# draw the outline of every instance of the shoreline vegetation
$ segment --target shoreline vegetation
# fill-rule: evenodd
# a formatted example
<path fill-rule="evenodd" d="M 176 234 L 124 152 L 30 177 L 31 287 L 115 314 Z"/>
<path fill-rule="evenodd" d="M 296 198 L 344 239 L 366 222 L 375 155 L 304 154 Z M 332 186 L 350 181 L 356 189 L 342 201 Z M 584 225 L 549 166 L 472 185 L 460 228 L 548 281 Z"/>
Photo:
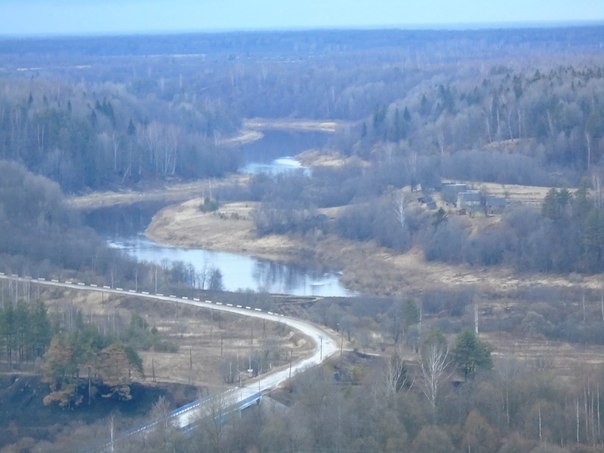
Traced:
<path fill-rule="evenodd" d="M 176 203 L 192 199 L 210 187 L 216 187 L 224 183 L 233 184 L 242 183 L 247 179 L 246 175 L 233 174 L 223 178 L 203 179 L 185 182 L 174 181 L 164 184 L 160 187 L 152 187 L 146 190 L 98 191 L 72 196 L 67 198 L 69 204 L 75 209 L 91 210 L 106 207 L 135 204 L 141 202 L 167 202 Z M 286 119 L 252 118 L 243 121 L 243 128 L 234 135 L 218 140 L 217 145 L 227 148 L 252 143 L 264 137 L 263 131 L 275 130 L 290 132 L 317 132 L 334 133 L 338 127 L 345 126 L 346 122 L 334 120 L 292 120 Z M 317 159 L 318 155 L 311 155 L 312 159 Z"/>
<path fill-rule="evenodd" d="M 88 209 L 157 201 L 169 204 L 156 213 L 145 233 L 153 241 L 173 246 L 238 253 L 281 262 L 296 263 L 312 260 L 342 272 L 341 280 L 347 288 L 360 293 L 382 295 L 393 295 L 418 292 L 435 287 L 458 287 L 478 285 L 486 292 L 510 291 L 525 287 L 543 286 L 572 287 L 577 285 L 596 290 L 601 288 L 601 275 L 584 276 L 579 284 L 575 275 L 522 273 L 503 267 L 489 268 L 427 261 L 420 250 L 413 249 L 405 253 L 397 253 L 380 247 L 373 242 L 361 243 L 333 237 L 316 238 L 312 245 L 295 235 L 269 235 L 260 238 L 255 234 L 252 213 L 258 203 L 242 202 L 227 203 L 214 212 L 203 212 L 198 208 L 202 202 L 200 194 L 224 184 L 245 184 L 249 176 L 233 174 L 225 178 L 168 184 L 163 187 L 143 191 L 99 192 L 69 198 L 69 203 L 73 208 Z M 242 131 L 220 143 L 225 146 L 238 145 L 261 139 L 264 131 L 273 130 L 290 131 L 317 131 L 332 133 L 339 127 L 346 126 L 342 121 L 253 118 L 244 121 Z M 491 194 L 504 195 L 511 201 L 528 205 L 540 204 L 550 187 L 524 186 L 509 184 L 477 183 Z M 337 156 L 327 156 L 314 150 L 306 150 L 298 156 L 305 166 L 337 166 L 343 163 Z M 323 213 L 329 217 L 333 215 L 327 208 Z"/>
<path fill-rule="evenodd" d="M 316 239 L 313 245 L 295 236 L 272 235 L 260 238 L 256 237 L 251 216 L 254 203 L 228 203 L 213 212 L 202 212 L 199 207 L 202 200 L 198 198 L 166 207 L 156 214 L 146 231 L 146 235 L 156 242 L 189 248 L 199 248 L 245 254 L 257 257 L 292 263 L 311 257 L 321 263 L 342 271 L 342 282 L 347 288 L 364 294 L 387 295 L 413 293 L 436 287 L 450 288 L 477 285 L 487 292 L 502 292 L 537 286 L 573 287 L 580 284 L 573 275 L 543 274 L 521 274 L 507 268 L 497 268 L 475 267 L 426 261 L 421 251 L 414 249 L 401 254 L 386 250 L 370 242 L 360 243 L 328 236 Z M 585 276 L 580 283 L 583 287 L 598 290 L 601 286 L 601 275 Z"/>

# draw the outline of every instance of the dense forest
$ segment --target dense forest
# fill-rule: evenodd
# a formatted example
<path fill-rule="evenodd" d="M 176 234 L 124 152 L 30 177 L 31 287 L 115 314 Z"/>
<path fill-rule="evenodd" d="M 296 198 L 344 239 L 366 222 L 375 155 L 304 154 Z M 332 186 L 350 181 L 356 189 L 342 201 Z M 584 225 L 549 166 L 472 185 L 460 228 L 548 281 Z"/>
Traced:
<path fill-rule="evenodd" d="M 77 278 L 102 284 L 109 284 L 113 287 L 135 285 L 139 287 L 167 292 L 175 288 L 202 288 L 221 289 L 221 274 L 209 265 L 203 277 L 191 264 L 178 261 L 161 266 L 139 262 L 122 251 L 108 246 L 96 231 L 84 224 L 82 213 L 70 207 L 57 183 L 43 176 L 33 174 L 16 162 L 0 161 L 0 209 L 0 271 L 7 274 L 14 273 L 36 277 L 53 275 Z"/>
<path fill-rule="evenodd" d="M 137 38 L 42 41 L 4 41 L 0 49 L 6 58 L 0 78 L 0 129 L 2 133 L 1 158 L 19 162 L 32 171 L 56 181 L 65 192 L 140 186 L 185 179 L 222 176 L 239 168 L 242 158 L 236 147 L 220 145 L 224 139 L 236 135 L 246 117 L 328 118 L 346 120 L 325 151 L 353 159 L 340 168 L 317 168 L 311 174 L 282 176 L 269 182 L 270 176 L 257 176 L 246 197 L 264 202 L 256 217 L 258 234 L 332 232 L 353 240 L 372 240 L 401 252 L 417 245 L 424 249 L 426 258 L 483 265 L 508 264 L 521 270 L 595 272 L 602 271 L 602 155 L 604 151 L 604 76 L 596 27 L 557 30 L 492 31 L 456 32 L 323 32 L 309 35 L 283 34 L 202 35 L 161 40 Z M 566 210 L 572 225 L 554 228 L 547 216 L 510 209 L 502 223 L 476 233 L 463 218 L 436 219 L 410 209 L 403 224 L 391 213 L 397 188 L 437 190 L 448 180 L 586 188 L 579 214 Z M 329 224 L 317 209 L 348 205 L 341 218 Z M 539 245 L 562 239 L 568 247 L 551 256 Z M 522 237 L 529 229 L 534 236 L 526 245 L 510 238 Z M 58 58 L 52 64 L 40 56 L 43 51 Z M 181 44 L 181 53 L 168 53 Z"/>
<path fill-rule="evenodd" d="M 602 68 L 598 56 L 598 27 L 557 30 L 491 31 L 458 32 L 400 31 L 201 35 L 164 38 L 142 37 L 69 40 L 9 40 L 0 42 L 3 65 L 0 72 L 0 128 L 3 140 L 0 157 L 21 162 L 31 170 L 56 180 L 65 191 L 79 191 L 174 177 L 191 178 L 218 176 L 238 168 L 237 153 L 231 149 L 214 150 L 220 139 L 235 134 L 244 117 L 334 118 L 353 121 L 359 125 L 338 140 L 337 150 L 380 161 L 391 168 L 400 166 L 399 179 L 411 171 L 410 179 L 418 183 L 443 177 L 546 184 L 555 181 L 549 169 L 562 173 L 565 184 L 600 160 L 602 131 Z M 477 151 L 485 151 L 490 158 L 484 167 Z M 394 159 L 397 165 L 388 165 L 385 159 Z M 410 170 L 408 160 L 416 160 Z"/>
<path fill-rule="evenodd" d="M 236 169 L 238 157 L 227 149 L 219 154 L 213 150 L 217 132 L 234 132 L 240 120 L 218 103 L 197 102 L 185 99 L 167 103 L 153 95 L 138 91 L 130 92 L 124 87 L 107 85 L 95 86 L 67 84 L 63 81 L 33 80 L 26 82 L 10 82 L 10 89 L 0 101 L 0 122 L 3 133 L 1 158 L 18 161 L 33 171 L 55 180 L 66 191 L 76 191 L 131 184 L 144 180 L 153 180 L 172 177 L 176 175 L 187 178 L 217 176 Z"/>

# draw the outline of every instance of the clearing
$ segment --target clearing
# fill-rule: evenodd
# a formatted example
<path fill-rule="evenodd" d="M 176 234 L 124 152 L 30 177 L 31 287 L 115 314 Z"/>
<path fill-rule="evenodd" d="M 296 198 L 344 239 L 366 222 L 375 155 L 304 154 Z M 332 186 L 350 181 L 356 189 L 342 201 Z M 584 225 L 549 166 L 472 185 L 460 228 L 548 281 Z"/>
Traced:
<path fill-rule="evenodd" d="M 199 209 L 203 201 L 200 197 L 177 205 L 170 206 L 159 211 L 154 217 L 146 232 L 148 237 L 158 242 L 186 247 L 194 247 L 253 255 L 258 257 L 280 261 L 291 260 L 297 250 L 303 246 L 302 242 L 285 236 L 274 235 L 258 238 L 255 233 L 252 213 L 258 203 L 248 202 L 227 203 L 214 212 L 203 212 Z"/>

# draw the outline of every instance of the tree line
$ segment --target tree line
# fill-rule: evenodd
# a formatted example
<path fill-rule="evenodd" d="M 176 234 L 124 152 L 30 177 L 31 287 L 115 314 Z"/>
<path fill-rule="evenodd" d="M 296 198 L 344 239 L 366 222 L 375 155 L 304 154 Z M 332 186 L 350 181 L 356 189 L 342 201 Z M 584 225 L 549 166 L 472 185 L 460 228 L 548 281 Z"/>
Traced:
<path fill-rule="evenodd" d="M 44 397 L 44 405 L 57 404 L 61 407 L 74 407 L 84 403 L 91 404 L 97 398 L 115 398 L 119 400 L 131 400 L 130 386 L 134 376 L 143 376 L 143 363 L 135 348 L 130 344 L 128 336 L 122 338 L 101 333 L 94 324 L 85 323 L 79 310 L 73 324 L 69 329 L 60 329 L 51 339 L 41 368 L 43 379 L 50 387 L 50 393 Z M 145 328 L 133 324 L 141 321 L 134 316 L 131 320 L 131 327 L 127 332 L 133 335 L 133 343 L 141 347 L 140 330 Z"/>
<path fill-rule="evenodd" d="M 153 92 L 136 93 L 124 86 L 71 83 L 67 80 L 35 80 L 3 79 L 0 84 L 9 87 L 0 97 L 0 130 L 2 134 L 0 158 L 19 162 L 34 172 L 48 177 L 58 183 L 63 190 L 70 192 L 121 186 L 176 177 L 187 178 L 214 177 L 238 169 L 239 159 L 234 149 L 226 148 L 216 152 L 217 139 L 224 135 L 234 133 L 240 124 L 239 118 L 220 103 L 182 98 L 169 100 L 157 99 Z"/>
<path fill-rule="evenodd" d="M 13 303 L 11 287 L 7 293 L 3 286 L 2 291 L 3 302 L 0 308 L 0 365 L 10 372 L 22 369 L 33 369 L 41 373 L 43 381 L 49 385 L 49 393 L 43 396 L 44 405 L 57 404 L 62 407 L 74 407 L 84 403 L 91 404 L 98 398 L 114 398 L 118 400 L 131 400 L 130 387 L 135 377 L 143 377 L 143 363 L 137 351 L 150 350 L 173 353 L 179 349 L 177 345 L 162 338 L 155 327 L 150 325 L 137 313 L 132 314 L 126 327 L 116 330 L 117 319 L 113 321 L 113 330 L 100 329 L 93 321 L 86 322 L 80 309 L 49 313 L 43 302 L 21 298 Z"/>
<path fill-rule="evenodd" d="M 518 71 L 504 66 L 493 66 L 487 74 L 481 74 L 479 80 L 459 74 L 451 77 L 445 82 L 410 92 L 388 105 L 379 106 L 370 118 L 364 121 L 350 150 L 366 158 L 371 153 L 387 154 L 382 158 L 410 159 L 413 154 L 439 156 L 441 165 L 437 171 L 446 178 L 540 185 L 549 184 L 556 180 L 547 174 L 556 171 L 567 177 L 579 177 L 599 162 L 603 152 L 603 127 L 604 103 L 601 97 L 603 80 L 602 68 L 598 65 L 571 65 L 562 67 Z"/>
<path fill-rule="evenodd" d="M 475 265 L 510 265 L 520 271 L 531 271 L 565 273 L 573 272 L 586 273 L 600 273 L 604 271 L 603 251 L 604 247 L 604 206 L 590 196 L 587 187 L 584 185 L 572 195 L 568 190 L 551 189 L 543 201 L 541 210 L 524 207 L 510 209 L 503 215 L 502 220 L 497 226 L 473 233 L 469 229 L 469 224 L 460 218 L 443 218 L 439 220 L 436 213 L 433 228 L 427 228 L 421 241 L 427 259 Z"/>
<path fill-rule="evenodd" d="M 41 360 L 46 352 L 53 333 L 52 325 L 49 319 L 45 305 L 40 301 L 28 304 L 20 300 L 17 304 L 5 303 L 0 308 L 0 361 L 4 362 L 9 370 L 24 363 L 32 363 L 37 360 Z"/>
<path fill-rule="evenodd" d="M 412 150 L 420 156 L 442 155 L 444 175 L 456 177 L 467 160 L 477 163 L 478 158 L 467 154 L 464 160 L 450 158 L 458 152 L 485 147 L 497 159 L 513 165 L 506 155 L 511 149 L 531 164 L 532 175 L 498 174 L 496 168 L 461 170 L 469 179 L 481 175 L 501 179 L 546 177 L 538 170 L 541 163 L 578 172 L 597 163 L 602 153 L 601 67 L 593 54 L 598 28 L 558 29 L 559 35 L 551 36 L 547 30 L 523 30 L 524 43 L 511 31 L 474 31 L 477 41 L 466 40 L 464 33 L 384 31 L 309 33 L 279 33 L 279 46 L 269 34 L 221 35 L 170 38 L 170 44 L 147 37 L 116 41 L 111 38 L 66 43 L 62 40 L 31 41 L 29 52 L 19 52 L 22 43 L 0 41 L 0 50 L 6 57 L 9 70 L 0 80 L 0 130 L 2 134 L 0 158 L 16 160 L 34 172 L 48 176 L 70 192 L 178 178 L 221 176 L 239 167 L 239 154 L 235 148 L 217 146 L 224 137 L 234 135 L 246 117 L 338 118 L 359 122 L 352 130 L 343 132 L 337 140 L 340 152 L 366 157 L 388 144 L 400 155 Z M 188 55 L 154 54 L 153 59 L 140 54 L 141 48 L 173 49 L 177 45 L 205 50 Z M 49 67 L 39 50 L 48 50 L 57 63 Z M 543 48 L 543 34 L 550 40 L 545 56 L 536 57 Z"/>
<path fill-rule="evenodd" d="M 200 270 L 195 270 L 192 265 L 181 262 L 154 264 L 138 262 L 118 249 L 110 248 L 95 231 L 84 225 L 82 215 L 68 205 L 58 184 L 45 177 L 34 174 L 18 163 L 0 160 L 0 229 L 3 233 L 0 237 L 0 272 L 46 277 L 58 275 L 115 287 L 135 287 L 167 292 L 175 288 L 196 288 L 216 290 L 222 290 L 222 274 L 209 265 Z"/>

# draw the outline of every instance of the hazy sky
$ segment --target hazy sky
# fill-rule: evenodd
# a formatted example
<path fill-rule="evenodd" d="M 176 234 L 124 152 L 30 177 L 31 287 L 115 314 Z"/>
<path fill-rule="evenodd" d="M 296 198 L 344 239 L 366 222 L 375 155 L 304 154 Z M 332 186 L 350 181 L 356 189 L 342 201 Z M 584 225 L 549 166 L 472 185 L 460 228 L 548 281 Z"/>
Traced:
<path fill-rule="evenodd" d="M 0 0 L 0 35 L 130 33 L 308 28 L 377 27 L 439 25 L 600 21 L 604 21 L 604 0 Z"/>

